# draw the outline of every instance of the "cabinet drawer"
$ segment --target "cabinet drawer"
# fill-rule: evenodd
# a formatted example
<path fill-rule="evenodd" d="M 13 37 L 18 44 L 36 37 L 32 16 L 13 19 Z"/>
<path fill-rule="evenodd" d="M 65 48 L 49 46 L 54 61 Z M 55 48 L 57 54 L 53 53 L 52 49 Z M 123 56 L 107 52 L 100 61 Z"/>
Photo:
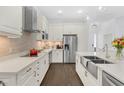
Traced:
<path fill-rule="evenodd" d="M 23 86 L 36 86 L 37 84 L 36 80 L 33 74 L 29 77 L 28 78 L 26 81 L 27 82 L 24 82 Z"/>
<path fill-rule="evenodd" d="M 18 85 L 22 85 L 25 81 L 26 83 L 26 81 L 33 73 L 35 76 L 35 65 L 34 64 L 29 66 L 23 70 L 17 75 L 17 79 L 19 79 L 17 81 Z"/>

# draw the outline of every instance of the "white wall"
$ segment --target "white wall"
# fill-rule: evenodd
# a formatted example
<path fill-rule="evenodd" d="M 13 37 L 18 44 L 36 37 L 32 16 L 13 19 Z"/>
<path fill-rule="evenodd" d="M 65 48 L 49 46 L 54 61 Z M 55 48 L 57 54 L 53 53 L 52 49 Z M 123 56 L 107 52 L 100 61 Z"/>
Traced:
<path fill-rule="evenodd" d="M 103 23 L 101 23 L 100 28 L 100 30 L 98 32 L 98 44 L 99 48 L 103 47 L 104 42 L 105 44 L 104 40 L 104 36 L 108 34 L 111 34 L 111 40 L 114 40 L 114 38 L 118 38 L 119 37 L 124 36 L 124 18 L 120 17 L 118 18 L 117 18 L 107 21 Z"/>
<path fill-rule="evenodd" d="M 112 19 L 102 23 L 101 24 L 99 28 L 100 28 L 98 32 L 98 48 L 102 49 L 103 48 L 105 43 L 107 42 L 111 43 L 116 37 L 117 38 L 124 36 L 124 17 L 118 17 L 113 19 Z M 110 43 L 111 46 L 109 46 L 109 51 L 111 52 L 109 52 L 112 57 L 114 55 L 115 57 L 116 52 L 115 54 L 116 49 L 112 47 L 112 46 Z M 108 35 L 107 39 L 106 40 L 106 35 Z"/>
<path fill-rule="evenodd" d="M 78 51 L 88 51 L 88 28 L 87 23 L 51 23 L 49 26 L 49 38 L 52 39 L 57 40 L 61 39 L 62 41 L 62 35 L 65 34 L 77 34 L 78 38 Z"/>

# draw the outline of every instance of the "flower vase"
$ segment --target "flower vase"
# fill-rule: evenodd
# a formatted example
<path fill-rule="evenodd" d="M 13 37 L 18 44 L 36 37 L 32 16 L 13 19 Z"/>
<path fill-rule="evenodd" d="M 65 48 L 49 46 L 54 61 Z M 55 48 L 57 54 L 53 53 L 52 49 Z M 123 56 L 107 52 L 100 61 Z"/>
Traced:
<path fill-rule="evenodd" d="M 117 48 L 116 57 L 119 61 L 120 60 L 122 56 L 122 50 L 124 49 L 120 48 Z"/>

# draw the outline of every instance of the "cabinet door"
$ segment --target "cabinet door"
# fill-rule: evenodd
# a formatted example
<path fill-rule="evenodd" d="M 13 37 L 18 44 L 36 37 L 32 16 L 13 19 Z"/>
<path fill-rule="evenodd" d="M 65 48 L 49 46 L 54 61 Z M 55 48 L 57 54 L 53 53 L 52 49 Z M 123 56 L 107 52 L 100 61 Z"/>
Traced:
<path fill-rule="evenodd" d="M 90 73 L 86 71 L 86 73 L 85 78 L 86 76 L 85 80 L 85 84 L 83 85 L 90 86 L 98 86 L 98 82 L 96 78 L 93 77 Z"/>
<path fill-rule="evenodd" d="M 52 51 L 52 62 L 53 64 L 56 60 L 56 55 L 57 57 L 56 52 L 57 51 Z"/>
<path fill-rule="evenodd" d="M 26 83 L 28 79 L 29 81 L 29 77 L 34 76 L 35 78 L 35 63 L 34 63 L 30 65 L 21 71 L 17 74 L 17 85 L 24 85 L 25 81 Z"/>
<path fill-rule="evenodd" d="M 63 35 L 62 37 L 63 33 L 63 25 L 61 24 L 55 25 L 57 24 L 51 24 L 53 25 L 49 25 L 49 39 L 51 40 L 55 40 L 59 41 L 60 40 L 61 42 Z"/>
<path fill-rule="evenodd" d="M 49 67 L 49 61 L 48 56 L 49 58 L 48 53 L 46 56 L 45 54 L 44 61 L 44 77 Z"/>
<path fill-rule="evenodd" d="M 16 86 L 16 76 L 4 75 L 0 75 L 0 86 Z"/>
<path fill-rule="evenodd" d="M 42 17 L 38 12 L 37 21 L 37 28 L 42 31 L 42 20 L 43 22 Z"/>
<path fill-rule="evenodd" d="M 80 78 L 83 83 L 84 85 L 85 83 L 86 77 L 86 73 L 87 75 L 85 68 L 81 65 L 83 64 L 79 63 L 77 69 L 78 74 Z"/>
<path fill-rule="evenodd" d="M 24 82 L 23 86 L 36 86 L 37 85 L 36 82 L 36 77 L 35 79 L 34 74 L 33 74 L 29 77 L 28 77 L 27 81 Z"/>
<path fill-rule="evenodd" d="M 0 28 L 4 27 L 2 28 L 7 28 L 9 29 L 4 29 L 6 30 L 2 29 L 2 31 L 3 31 L 14 34 L 21 34 L 22 30 L 22 7 L 18 6 L 4 6 L 0 7 L 0 13 L 1 11 L 0 16 L 0 26 L 3 26 Z"/>
<path fill-rule="evenodd" d="M 63 50 L 59 49 L 61 50 L 58 50 L 56 56 L 57 54 L 57 61 L 56 62 L 64 63 L 63 62 Z"/>
<path fill-rule="evenodd" d="M 57 49 L 59 50 L 53 50 L 52 55 L 52 63 L 63 63 L 63 50 L 59 49 L 61 50 Z"/>
<path fill-rule="evenodd" d="M 45 16 L 41 16 L 39 12 L 38 14 L 37 19 L 37 25 L 39 30 L 47 32 L 48 26 L 47 18 Z"/>

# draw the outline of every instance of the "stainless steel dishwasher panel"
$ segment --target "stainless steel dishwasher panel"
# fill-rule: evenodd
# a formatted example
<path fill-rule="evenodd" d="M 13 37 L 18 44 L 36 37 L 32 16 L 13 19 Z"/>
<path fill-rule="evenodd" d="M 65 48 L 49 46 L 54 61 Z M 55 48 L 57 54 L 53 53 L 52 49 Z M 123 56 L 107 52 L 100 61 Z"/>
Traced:
<path fill-rule="evenodd" d="M 118 80 L 114 77 L 107 73 L 108 72 L 103 71 L 102 74 L 102 85 L 105 86 L 124 86 L 124 82 L 123 84 L 122 82 Z"/>

